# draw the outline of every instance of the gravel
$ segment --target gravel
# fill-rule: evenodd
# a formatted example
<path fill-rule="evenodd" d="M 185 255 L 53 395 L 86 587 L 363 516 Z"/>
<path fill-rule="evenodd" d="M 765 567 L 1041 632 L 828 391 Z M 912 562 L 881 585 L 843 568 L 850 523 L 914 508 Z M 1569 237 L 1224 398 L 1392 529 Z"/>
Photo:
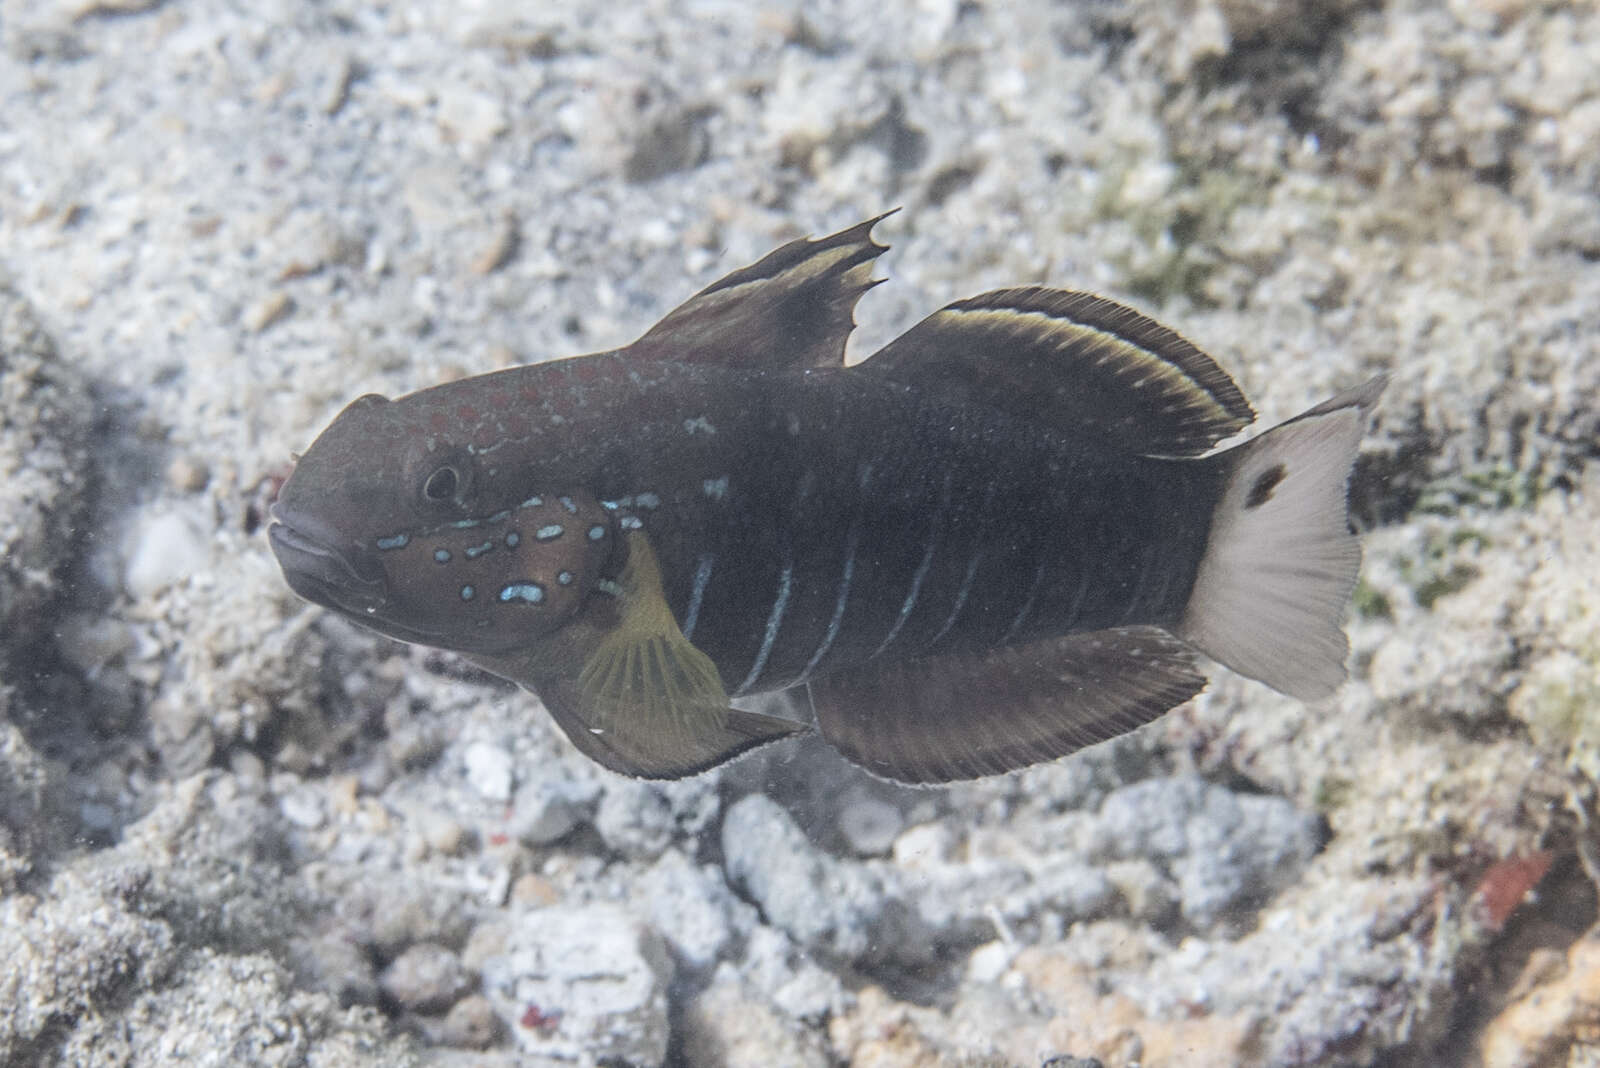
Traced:
<path fill-rule="evenodd" d="M 1596 1058 L 1577 978 L 1582 976 L 1594 905 L 1583 874 L 1600 766 L 1600 586 L 1600 12 L 1591 5 L 1329 0 L 973 4 L 839 0 L 782 11 L 698 0 L 620 5 L 326 5 L 0 0 L 0 528 L 0 1062 L 55 1064 L 759 1063 L 762 1050 L 795 1064 L 1403 1065 L 1468 1062 L 1480 1032 L 1496 1064 Z M 291 457 L 351 398 L 626 342 L 696 289 L 793 237 L 840 227 L 899 204 L 852 352 L 862 356 L 944 302 L 1008 284 L 1073 285 L 1136 303 L 1218 355 L 1269 424 L 1381 370 L 1392 378 L 1351 488 L 1366 559 L 1350 622 L 1352 681 L 1327 703 L 1308 708 L 1218 669 L 1206 694 L 1136 735 L 1043 768 L 935 791 L 902 790 L 846 766 L 814 739 L 783 745 L 684 784 L 624 782 L 577 756 L 534 701 L 444 655 L 387 643 L 299 601 L 285 588 L 261 530 Z M 1549 867 L 1535 894 L 1503 873 Z"/>
<path fill-rule="evenodd" d="M 673 975 L 672 962 L 658 936 L 621 908 L 598 906 L 533 910 L 511 924 L 500 950 L 482 960 L 483 989 L 523 1051 L 552 1060 L 590 1063 L 609 1059 L 654 1068 L 665 1059 L 670 1030 L 667 991 Z"/>

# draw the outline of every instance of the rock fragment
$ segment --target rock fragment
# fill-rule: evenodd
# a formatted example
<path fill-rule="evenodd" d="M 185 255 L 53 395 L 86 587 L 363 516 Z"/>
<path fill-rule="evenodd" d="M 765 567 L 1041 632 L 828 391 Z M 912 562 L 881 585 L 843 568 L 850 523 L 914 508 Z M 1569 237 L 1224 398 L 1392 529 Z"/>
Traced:
<path fill-rule="evenodd" d="M 639 879 L 633 891 L 643 915 L 661 933 L 681 963 L 692 969 L 705 969 L 717 962 L 738 936 L 746 934 L 758 919 L 748 904 L 738 899 L 727 886 L 718 867 L 696 865 L 681 852 L 670 848 Z"/>
<path fill-rule="evenodd" d="M 1490 1022 L 1481 1042 L 1482 1068 L 1540 1068 L 1545 1065 L 1591 1063 L 1600 1050 L 1595 1028 L 1600 1027 L 1600 939 L 1590 935 L 1575 941 L 1551 977 L 1526 991 Z"/>
<path fill-rule="evenodd" d="M 715 776 L 698 777 L 662 783 L 623 780 L 609 781 L 594 818 L 594 826 L 609 847 L 620 855 L 637 860 L 649 860 L 661 855 L 675 839 L 694 837 L 707 827 L 719 809 L 719 800 L 715 791 Z"/>
<path fill-rule="evenodd" d="M 32 634 L 41 610 L 61 593 L 56 583 L 59 570 L 73 556 L 90 489 L 89 438 L 92 421 L 88 386 L 61 355 L 29 302 L 0 278 L 0 640 L 10 645 Z"/>
<path fill-rule="evenodd" d="M 385 994 L 406 1009 L 423 1013 L 436 1013 L 446 1010 L 471 987 L 472 980 L 456 954 L 438 943 L 422 942 L 411 946 L 385 968 L 378 981 Z"/>
<path fill-rule="evenodd" d="M 563 838 L 591 814 L 595 803 L 601 794 L 601 787 L 592 780 L 581 780 L 563 776 L 552 775 L 529 779 L 518 786 L 506 828 L 510 834 L 529 846 L 541 846 L 553 843 Z"/>
<path fill-rule="evenodd" d="M 490 1000 L 478 994 L 471 994 L 454 1003 L 438 1028 L 438 1039 L 443 1045 L 468 1049 L 485 1049 L 495 1044 L 503 1033 L 502 1026 Z"/>
<path fill-rule="evenodd" d="M 772 1064 L 798 1068 L 827 1068 L 832 1062 L 817 1034 L 801 1029 L 774 1010 L 773 1006 L 747 988 L 733 967 L 724 965 L 717 973 L 715 981 L 691 1000 L 684 1012 L 684 1051 L 688 1063 L 696 1065 L 718 1065 L 724 1068 L 766 1068 Z"/>
<path fill-rule="evenodd" d="M 665 1060 L 670 1032 L 667 992 L 673 973 L 671 959 L 659 937 L 626 912 L 612 905 L 543 908 L 529 912 L 513 922 L 499 951 L 482 961 L 483 989 L 522 1052 L 558 1060 L 620 1061 L 646 1068 L 656 1068 Z"/>
<path fill-rule="evenodd" d="M 1235 911 L 1263 900 L 1292 881 L 1320 848 L 1321 832 L 1317 818 L 1281 798 L 1238 794 L 1195 777 L 1146 780 L 1114 792 L 1101 807 L 1093 837 L 1099 856 L 1121 860 L 1143 857 L 1167 869 L 1175 880 L 1183 915 L 1190 922 L 1204 929 L 1228 920 Z"/>
<path fill-rule="evenodd" d="M 817 850 L 782 806 L 762 795 L 754 794 L 742 799 L 728 811 L 723 824 L 722 843 L 729 880 L 755 900 L 767 922 L 786 932 L 798 942 L 839 961 L 860 962 L 883 958 L 897 947 L 918 944 L 916 939 L 907 937 L 906 925 L 915 923 L 902 903 L 889 896 L 883 878 L 862 866 L 841 862 Z"/>

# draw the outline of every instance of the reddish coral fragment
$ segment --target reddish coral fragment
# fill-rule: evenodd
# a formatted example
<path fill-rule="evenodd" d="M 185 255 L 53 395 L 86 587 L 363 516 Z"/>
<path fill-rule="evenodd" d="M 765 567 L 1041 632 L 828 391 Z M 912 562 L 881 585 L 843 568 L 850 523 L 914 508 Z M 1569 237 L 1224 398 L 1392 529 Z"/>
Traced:
<path fill-rule="evenodd" d="M 530 1003 L 525 1010 L 519 1021 L 522 1027 L 546 1033 L 553 1031 L 559 1024 L 562 1015 L 559 1011 L 549 1012 L 544 1012 L 535 1004 Z"/>
<path fill-rule="evenodd" d="M 293 469 L 293 464 L 275 468 L 262 475 L 247 496 L 244 518 L 244 529 L 246 534 L 253 534 L 269 519 L 271 506 L 276 502 L 280 491 Z"/>
<path fill-rule="evenodd" d="M 1552 854 L 1546 850 L 1524 856 L 1507 858 L 1493 864 L 1487 869 L 1474 892 L 1474 897 L 1485 925 L 1492 931 L 1499 931 L 1522 902 L 1527 893 L 1538 885 L 1547 872 L 1553 860 Z"/>

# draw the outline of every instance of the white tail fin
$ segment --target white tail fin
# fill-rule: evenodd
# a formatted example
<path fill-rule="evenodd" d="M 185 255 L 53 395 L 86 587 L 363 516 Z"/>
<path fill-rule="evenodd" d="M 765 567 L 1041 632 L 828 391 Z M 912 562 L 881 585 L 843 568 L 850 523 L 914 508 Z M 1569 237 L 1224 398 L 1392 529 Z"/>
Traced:
<path fill-rule="evenodd" d="M 1367 418 L 1387 382 L 1382 376 L 1332 399 L 1217 457 L 1232 470 L 1215 511 L 1209 540 L 1178 635 L 1198 649 L 1236 671 L 1304 701 L 1330 696 L 1345 679 L 1346 639 L 1342 624 L 1361 561 L 1360 544 L 1350 530 L 1347 514 L 1348 480 Z"/>

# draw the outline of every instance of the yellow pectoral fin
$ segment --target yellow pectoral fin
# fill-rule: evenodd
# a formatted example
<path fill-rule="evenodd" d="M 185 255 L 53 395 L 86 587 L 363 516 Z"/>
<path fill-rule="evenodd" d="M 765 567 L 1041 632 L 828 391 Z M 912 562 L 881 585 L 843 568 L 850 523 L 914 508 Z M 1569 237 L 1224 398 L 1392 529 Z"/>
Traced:
<path fill-rule="evenodd" d="M 658 561 L 646 535 L 636 531 L 628 539 L 629 560 L 617 582 L 620 619 L 588 657 L 578 678 L 578 695 L 584 719 L 599 732 L 621 729 L 647 730 L 681 742 L 722 732 L 728 719 L 728 697 L 714 663 L 684 636 L 665 601 Z"/>
<path fill-rule="evenodd" d="M 658 562 L 645 534 L 635 531 L 628 538 L 629 560 L 615 584 L 616 622 L 603 629 L 571 628 L 568 638 L 524 655 L 469 657 L 481 667 L 524 685 L 538 695 L 579 750 L 613 771 L 653 779 L 679 778 L 709 769 L 753 748 L 807 730 L 806 724 L 731 708 L 716 666 L 682 634 L 665 600 Z M 582 669 L 574 674 L 565 665 L 581 658 Z"/>
<path fill-rule="evenodd" d="M 665 732 L 649 730 L 645 724 L 621 718 L 613 729 L 594 728 L 587 722 L 575 682 L 551 678 L 532 687 L 576 748 L 603 766 L 619 773 L 651 779 L 676 779 L 706 771 L 752 749 L 806 731 L 806 725 L 772 716 L 730 708 L 724 711 L 724 722 L 719 727 L 708 720 L 700 721 L 693 731 Z"/>

